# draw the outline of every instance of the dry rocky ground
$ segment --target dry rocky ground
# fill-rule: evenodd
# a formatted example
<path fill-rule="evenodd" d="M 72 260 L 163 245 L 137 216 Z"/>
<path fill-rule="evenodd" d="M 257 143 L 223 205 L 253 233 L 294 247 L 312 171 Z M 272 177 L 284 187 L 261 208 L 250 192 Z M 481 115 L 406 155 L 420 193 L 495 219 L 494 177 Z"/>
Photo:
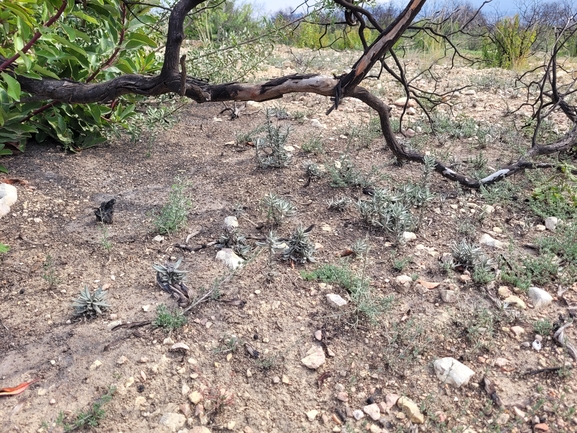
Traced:
<path fill-rule="evenodd" d="M 343 213 L 327 209 L 327 200 L 336 197 L 370 200 L 360 187 L 335 188 L 327 175 L 309 181 L 302 164 L 308 161 L 333 167 L 343 154 L 365 174 L 374 171 L 376 185 L 392 188 L 408 181 L 421 182 L 422 166 L 398 165 L 371 129 L 373 113 L 356 101 L 345 100 L 341 108 L 325 118 L 329 99 L 313 95 L 289 95 L 282 100 L 249 105 L 232 121 L 220 104 L 187 105 L 173 129 L 159 133 L 152 145 L 119 140 L 71 156 L 49 145 L 30 144 L 24 154 L 2 159 L 12 177 L 26 181 L 18 186 L 18 201 L 0 223 L 0 240 L 11 248 L 0 256 L 0 387 L 12 387 L 34 378 L 39 380 L 18 396 L 0 397 L 0 430 L 4 432 L 60 432 L 97 404 L 105 414 L 93 431 L 110 432 L 348 432 L 353 431 L 390 432 L 568 432 L 577 431 L 575 360 L 547 334 L 536 336 L 535 322 L 554 324 L 577 300 L 577 285 L 562 287 L 555 279 L 539 286 L 552 295 L 552 301 L 539 309 L 527 292 L 499 280 L 478 285 L 465 268 L 443 269 L 442 258 L 464 237 L 478 242 L 483 234 L 504 243 L 501 249 L 483 245 L 483 252 L 500 264 L 499 257 L 535 256 L 536 252 L 525 247 L 540 237 L 553 235 L 527 205 L 531 186 L 524 174 L 512 179 L 515 196 L 485 195 L 461 189 L 435 175 L 426 182 L 436 197 L 422 210 L 412 209 L 422 219 L 414 238 L 400 244 L 389 232 L 369 227 L 352 204 Z M 437 67 L 442 90 L 469 83 L 472 87 L 452 97 L 453 115 L 474 117 L 480 125 L 491 126 L 489 137 L 448 135 L 426 141 L 421 109 L 405 119 L 413 144 L 454 160 L 460 169 L 472 172 L 481 147 L 490 167 L 505 164 L 527 141 L 505 141 L 516 117 L 503 118 L 506 108 L 522 101 L 523 93 L 514 87 L 511 72 Z M 168 333 L 154 325 L 115 327 L 155 319 L 158 304 L 176 308 L 177 301 L 157 286 L 152 265 L 182 258 L 188 286 L 195 291 L 217 287 L 220 296 L 189 311 L 187 324 Z M 268 233 L 261 201 L 270 191 L 292 202 L 297 211 L 275 229 L 285 238 L 298 226 L 314 226 L 309 236 L 316 246 L 315 263 L 293 264 L 270 256 L 255 241 Z M 273 124 L 292 128 L 288 139 L 293 161 L 282 169 L 258 168 L 253 145 L 242 137 L 265 122 L 265 108 L 277 108 Z M 367 298 L 383 302 L 384 311 L 373 324 L 360 312 L 342 285 L 304 279 L 302 273 L 331 263 L 368 280 Z M 234 274 L 215 258 L 215 246 L 187 252 L 174 244 L 196 247 L 220 239 L 226 216 L 235 216 L 252 249 L 247 261 Z M 331 72 L 348 54 L 301 52 L 280 54 L 263 77 L 301 70 Z M 193 203 L 184 228 L 161 239 L 152 222 L 179 181 Z M 72 302 L 83 288 L 106 287 L 110 309 L 92 320 L 74 316 Z M 433 361 L 450 356 L 475 372 L 469 383 L 458 388 L 436 377 Z M 104 228 L 95 221 L 94 208 L 115 197 L 114 222 Z M 390 103 L 403 95 L 398 87 L 384 80 L 369 85 Z M 371 248 L 357 259 L 348 250 L 361 239 Z M 349 302 L 338 308 L 326 299 L 333 292 Z M 419 69 L 422 59 L 406 59 L 413 71 Z M 574 327 L 564 333 L 571 342 L 577 339 Z M 420 84 L 433 87 L 424 77 Z M 393 108 L 396 119 L 402 110 Z"/>

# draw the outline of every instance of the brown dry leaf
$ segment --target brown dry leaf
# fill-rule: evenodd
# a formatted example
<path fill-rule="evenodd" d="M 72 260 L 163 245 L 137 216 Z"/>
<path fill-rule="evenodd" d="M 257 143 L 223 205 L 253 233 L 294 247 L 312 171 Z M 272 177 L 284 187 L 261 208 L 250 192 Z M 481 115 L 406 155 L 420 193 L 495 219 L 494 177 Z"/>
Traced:
<path fill-rule="evenodd" d="M 420 279 L 416 281 L 427 289 L 433 289 L 439 286 L 442 283 L 435 282 L 431 282 Z"/>

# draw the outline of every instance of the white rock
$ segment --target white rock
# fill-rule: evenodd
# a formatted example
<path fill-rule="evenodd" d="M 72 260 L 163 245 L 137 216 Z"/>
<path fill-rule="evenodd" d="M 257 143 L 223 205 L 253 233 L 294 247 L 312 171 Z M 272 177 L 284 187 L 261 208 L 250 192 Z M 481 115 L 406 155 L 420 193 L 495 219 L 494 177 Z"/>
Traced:
<path fill-rule="evenodd" d="M 535 287 L 530 287 L 528 290 L 528 294 L 532 301 L 535 308 L 539 309 L 548 306 L 552 302 L 553 298 L 549 293 L 542 289 Z"/>
<path fill-rule="evenodd" d="M 9 213 L 11 207 L 17 200 L 17 192 L 16 188 L 12 185 L 7 184 L 3 183 L 0 183 L 0 218 L 4 216 Z"/>
<path fill-rule="evenodd" d="M 451 357 L 444 358 L 435 360 L 433 364 L 438 379 L 442 381 L 458 388 L 468 383 L 470 379 L 475 373 L 473 370 Z"/>
<path fill-rule="evenodd" d="M 238 219 L 234 216 L 227 216 L 224 220 L 224 226 L 225 228 L 230 229 L 235 228 L 239 226 Z"/>
<path fill-rule="evenodd" d="M 466 89 L 462 91 L 462 95 L 465 95 L 472 96 L 476 95 L 476 91 L 473 89 Z"/>
<path fill-rule="evenodd" d="M 244 259 L 240 258 L 239 256 L 235 254 L 233 250 L 229 248 L 223 248 L 216 254 L 216 259 L 221 261 L 227 266 L 232 269 L 236 269 L 244 263 Z"/>
<path fill-rule="evenodd" d="M 317 416 L 319 412 L 316 410 L 312 410 L 305 413 L 309 421 L 314 421 Z"/>
<path fill-rule="evenodd" d="M 506 244 L 502 242 L 493 238 L 488 234 L 484 233 L 481 237 L 479 241 L 480 244 L 483 245 L 489 246 L 495 248 L 504 248 Z"/>
<path fill-rule="evenodd" d="M 326 297 L 329 302 L 330 303 L 337 307 L 341 307 L 347 304 L 347 301 L 337 294 L 334 294 L 330 293 L 332 294 L 327 294 Z"/>
<path fill-rule="evenodd" d="M 318 346 L 314 346 L 307 352 L 307 356 L 300 361 L 307 367 L 311 369 L 316 369 L 325 363 L 326 359 L 322 347 Z"/>
<path fill-rule="evenodd" d="M 160 235 L 158 235 L 153 238 L 153 241 L 158 242 L 163 242 L 165 239 L 165 237 Z"/>
<path fill-rule="evenodd" d="M 353 416 L 357 421 L 363 418 L 364 418 L 364 414 L 360 409 L 359 411 L 358 409 L 353 411 Z"/>
<path fill-rule="evenodd" d="M 411 283 L 412 285 L 413 280 L 410 276 L 406 275 L 400 275 L 395 278 L 396 283 L 403 286 L 409 286 Z"/>
<path fill-rule="evenodd" d="M 416 101 L 413 99 L 409 99 L 409 100 L 407 104 L 407 98 L 405 97 L 401 97 L 393 102 L 394 105 L 399 107 L 403 107 L 406 105 L 409 107 L 416 107 L 417 105 Z"/>
<path fill-rule="evenodd" d="M 4 183 L 0 183 L 0 201 L 7 206 L 12 206 L 17 200 L 17 189 L 12 185 Z"/>
<path fill-rule="evenodd" d="M 167 413 L 162 416 L 159 423 L 169 428 L 171 432 L 176 432 L 182 427 L 183 427 L 186 421 L 186 417 L 182 414 L 176 413 Z"/>
<path fill-rule="evenodd" d="M 327 127 L 326 125 L 321 123 L 318 119 L 311 119 L 310 124 L 311 122 L 311 126 L 322 129 L 326 129 Z"/>
<path fill-rule="evenodd" d="M 407 242 L 412 241 L 417 239 L 417 237 L 415 233 L 405 231 L 402 236 L 403 236 L 404 241 Z"/>
<path fill-rule="evenodd" d="M 371 404 L 363 407 L 363 412 L 368 415 L 371 419 L 375 421 L 379 419 L 380 417 L 380 410 L 378 405 L 376 404 Z"/>
<path fill-rule="evenodd" d="M 555 217 L 549 217 L 545 219 L 545 228 L 551 231 L 555 231 L 557 225 L 559 221 L 559 219 Z"/>
<path fill-rule="evenodd" d="M 532 344 L 533 349 L 537 351 L 540 351 L 542 348 L 542 343 L 538 340 L 534 340 Z"/>

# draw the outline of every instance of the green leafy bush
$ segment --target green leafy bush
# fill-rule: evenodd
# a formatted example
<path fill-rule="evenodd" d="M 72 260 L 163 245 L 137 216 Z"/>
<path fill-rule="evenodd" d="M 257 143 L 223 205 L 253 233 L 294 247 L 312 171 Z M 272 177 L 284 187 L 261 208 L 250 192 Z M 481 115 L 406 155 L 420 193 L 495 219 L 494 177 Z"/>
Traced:
<path fill-rule="evenodd" d="M 84 2 L 68 2 L 60 17 L 47 27 L 45 23 L 52 17 L 56 17 L 62 2 L 32 2 L 23 0 L 1 1 L 0 20 L 3 24 L 0 31 L 0 56 L 10 59 L 16 57 L 7 69 L 0 73 L 0 141 L 14 143 L 23 152 L 27 140 L 33 136 L 39 143 L 50 137 L 58 142 L 67 150 L 76 151 L 102 143 L 113 131 L 113 126 L 127 126 L 127 121 L 134 113 L 134 102 L 139 99 L 135 96 L 118 98 L 109 105 L 101 104 L 87 104 L 45 103 L 31 99 L 29 94 L 23 92 L 15 77 L 67 79 L 78 82 L 93 83 L 114 78 L 124 73 L 150 73 L 159 70 L 161 64 L 152 49 L 157 48 L 157 42 L 162 36 L 154 31 L 152 26 L 159 18 L 151 12 L 156 0 L 151 1 L 149 5 L 132 5 L 130 13 L 122 0 L 107 0 Z M 42 31 L 42 37 L 34 41 L 33 37 L 37 31 Z M 11 153 L 1 144 L 0 155 Z"/>

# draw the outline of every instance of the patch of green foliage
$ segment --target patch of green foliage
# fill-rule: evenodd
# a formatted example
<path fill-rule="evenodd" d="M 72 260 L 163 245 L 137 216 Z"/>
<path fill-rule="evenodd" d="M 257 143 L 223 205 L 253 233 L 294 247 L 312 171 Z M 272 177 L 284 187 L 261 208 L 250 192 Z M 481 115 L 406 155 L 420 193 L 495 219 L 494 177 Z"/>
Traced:
<path fill-rule="evenodd" d="M 163 206 L 159 213 L 155 218 L 153 222 L 155 227 L 160 234 L 170 234 L 175 232 L 184 227 L 187 221 L 188 213 L 192 205 L 191 201 L 187 196 L 185 192 L 187 186 L 178 178 L 175 183 L 171 187 L 171 191 L 168 198 L 168 202 Z"/>
<path fill-rule="evenodd" d="M 0 18 L 3 24 L 0 34 L 1 40 L 8 41 L 0 49 L 0 55 L 9 58 L 15 58 L 11 65 L 13 71 L 0 73 L 0 143 L 15 142 L 19 150 L 23 151 L 28 140 L 33 137 L 38 143 L 50 139 L 60 143 L 66 150 L 77 151 L 102 143 L 120 127 L 127 127 L 129 119 L 135 114 L 134 103 L 141 98 L 136 96 L 118 97 L 111 106 L 100 103 L 74 104 L 59 102 L 47 104 L 41 100 L 37 101 L 22 89 L 16 77 L 24 77 L 33 79 L 48 78 L 60 79 L 64 78 L 83 83 L 94 83 L 115 78 L 122 74 L 153 73 L 160 69 L 161 63 L 157 53 L 158 42 L 164 39 L 164 35 L 154 30 L 158 15 L 151 13 L 154 5 L 135 5 L 128 14 L 122 0 L 103 0 L 98 2 L 69 2 L 61 16 L 48 27 L 43 27 L 50 17 L 55 16 L 62 2 L 4 2 Z M 43 36 L 34 42 L 31 48 L 24 46 L 40 28 Z M 12 153 L 1 144 L 0 155 Z"/>
<path fill-rule="evenodd" d="M 328 264 L 322 266 L 311 272 L 302 272 L 301 275 L 305 281 L 319 280 L 326 283 L 336 284 L 347 290 L 353 303 L 355 304 L 357 313 L 365 316 L 372 323 L 378 323 L 378 317 L 391 308 L 394 298 L 392 295 L 386 296 L 380 296 L 375 294 L 371 288 L 369 280 L 357 275 L 348 266 L 339 266 Z"/>
<path fill-rule="evenodd" d="M 530 54 L 531 49 L 537 38 L 537 29 L 533 27 L 528 27 L 522 24 L 519 15 L 515 15 L 513 18 L 507 17 L 500 20 L 495 24 L 494 29 L 484 38 L 482 46 L 482 57 L 487 66 L 492 67 L 499 67 L 507 69 L 517 69 L 525 64 Z"/>
<path fill-rule="evenodd" d="M 75 416 L 72 421 L 67 421 L 63 412 L 61 412 L 56 420 L 56 424 L 61 426 L 65 432 L 69 432 L 81 429 L 95 428 L 99 426 L 101 421 L 106 417 L 106 413 L 102 406 L 111 401 L 116 389 L 115 387 L 110 387 L 107 393 L 98 399 L 89 409 L 81 411 L 77 414 Z"/>
<path fill-rule="evenodd" d="M 0 253 L 7 253 L 10 249 L 11 248 L 7 245 L 2 243 L 0 243 Z"/>
<path fill-rule="evenodd" d="M 170 311 L 164 304 L 157 305 L 156 313 L 156 317 L 152 323 L 153 326 L 164 329 L 167 333 L 183 326 L 187 323 L 187 319 L 181 311 L 177 310 Z"/>

